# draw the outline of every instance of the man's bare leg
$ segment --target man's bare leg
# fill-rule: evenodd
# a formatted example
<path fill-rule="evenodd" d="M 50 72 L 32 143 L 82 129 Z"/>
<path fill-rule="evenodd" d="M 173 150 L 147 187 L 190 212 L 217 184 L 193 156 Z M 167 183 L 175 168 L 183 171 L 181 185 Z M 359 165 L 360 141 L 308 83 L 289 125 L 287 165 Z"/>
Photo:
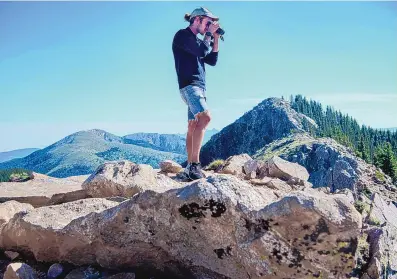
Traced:
<path fill-rule="evenodd" d="M 195 120 L 190 120 L 188 123 L 188 130 L 186 138 L 186 148 L 188 156 L 188 163 L 191 163 L 192 161 L 193 140 L 193 134 L 197 124 L 197 121 Z"/>
<path fill-rule="evenodd" d="M 193 138 L 192 149 L 192 162 L 200 162 L 199 158 L 201 147 L 206 129 L 208 125 L 211 120 L 211 117 L 209 111 L 205 111 L 197 115 L 197 122 L 196 126 L 194 130 L 192 140 Z"/>

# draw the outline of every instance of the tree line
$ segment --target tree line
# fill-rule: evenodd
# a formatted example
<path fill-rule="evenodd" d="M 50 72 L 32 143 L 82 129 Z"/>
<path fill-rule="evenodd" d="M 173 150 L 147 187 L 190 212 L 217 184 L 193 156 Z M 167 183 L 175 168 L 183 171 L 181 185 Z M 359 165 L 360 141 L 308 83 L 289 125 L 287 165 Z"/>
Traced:
<path fill-rule="evenodd" d="M 375 129 L 365 125 L 359 125 L 356 120 L 347 114 L 343 114 L 330 106 L 323 108 L 322 104 L 316 101 L 307 99 L 301 95 L 291 96 L 289 100 L 292 108 L 316 121 L 319 129 L 310 129 L 309 132 L 313 137 L 329 137 L 334 139 L 338 142 L 352 149 L 356 155 L 360 157 L 368 163 L 373 164 L 381 169 L 384 173 L 388 175 L 393 179 L 394 183 L 397 183 L 397 132 L 393 132 L 389 130 L 385 130 Z"/>

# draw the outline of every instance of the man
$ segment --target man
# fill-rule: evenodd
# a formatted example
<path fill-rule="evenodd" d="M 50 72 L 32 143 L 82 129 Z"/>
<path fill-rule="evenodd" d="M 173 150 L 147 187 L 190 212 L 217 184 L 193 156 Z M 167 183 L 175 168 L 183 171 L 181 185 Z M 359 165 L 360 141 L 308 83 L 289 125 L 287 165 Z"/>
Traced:
<path fill-rule="evenodd" d="M 219 27 L 218 22 L 219 18 L 215 16 L 206 8 L 201 7 L 196 9 L 190 14 L 185 14 L 185 20 L 189 21 L 190 25 L 184 29 L 180 29 L 174 36 L 172 47 L 175 61 L 175 65 L 181 97 L 188 107 L 188 130 L 186 140 L 186 146 L 188 157 L 188 164 L 184 171 L 187 176 L 193 180 L 205 177 L 204 173 L 202 172 L 199 158 L 201 146 L 206 128 L 211 120 L 211 116 L 209 110 L 206 100 L 205 64 L 215 66 L 218 58 L 218 43 L 220 35 L 215 32 Z M 197 37 L 197 33 L 204 36 L 203 40 Z M 212 51 L 210 48 L 212 37 L 213 39 Z"/>

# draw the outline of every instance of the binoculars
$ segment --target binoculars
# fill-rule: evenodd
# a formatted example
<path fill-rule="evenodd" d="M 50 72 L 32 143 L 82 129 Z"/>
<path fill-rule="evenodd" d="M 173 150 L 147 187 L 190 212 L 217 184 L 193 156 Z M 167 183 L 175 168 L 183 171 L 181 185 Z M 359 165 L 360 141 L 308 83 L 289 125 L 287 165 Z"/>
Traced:
<path fill-rule="evenodd" d="M 216 33 L 221 35 L 221 36 L 225 34 L 225 31 L 221 28 L 219 27 L 216 31 Z"/>

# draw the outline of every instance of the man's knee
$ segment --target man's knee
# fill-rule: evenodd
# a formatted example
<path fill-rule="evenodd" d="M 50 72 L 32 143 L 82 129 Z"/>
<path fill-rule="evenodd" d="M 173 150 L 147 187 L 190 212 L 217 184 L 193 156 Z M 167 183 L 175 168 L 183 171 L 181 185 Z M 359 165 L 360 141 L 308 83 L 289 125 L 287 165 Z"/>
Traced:
<path fill-rule="evenodd" d="M 204 127 L 204 128 L 209 124 L 211 120 L 211 116 L 209 111 L 205 111 L 203 112 L 198 114 L 197 117 L 197 126 L 202 127 L 200 128 Z"/>

